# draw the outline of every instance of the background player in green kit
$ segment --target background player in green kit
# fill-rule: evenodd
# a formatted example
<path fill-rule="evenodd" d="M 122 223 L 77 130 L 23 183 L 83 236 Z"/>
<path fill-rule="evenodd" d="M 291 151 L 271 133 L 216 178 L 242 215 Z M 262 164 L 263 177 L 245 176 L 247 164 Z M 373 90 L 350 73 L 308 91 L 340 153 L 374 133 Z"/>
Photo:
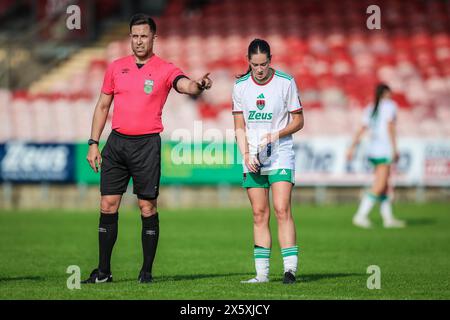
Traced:
<path fill-rule="evenodd" d="M 358 227 L 367 228 L 371 228 L 371 223 L 368 216 L 372 208 L 377 201 L 380 201 L 380 209 L 384 227 L 389 228 L 400 228 L 405 226 L 405 222 L 400 220 L 395 219 L 392 213 L 391 202 L 388 195 L 391 165 L 397 161 L 399 157 L 397 149 L 395 126 L 397 110 L 396 104 L 391 98 L 391 90 L 386 84 L 379 84 L 376 89 L 375 96 L 375 102 L 366 108 L 364 113 L 363 124 L 357 132 L 349 149 L 347 155 L 347 160 L 351 161 L 356 147 L 359 143 L 364 133 L 369 130 L 369 142 L 367 155 L 374 168 L 375 179 L 370 192 L 365 194 L 353 219 L 353 223 Z"/>
<path fill-rule="evenodd" d="M 297 269 L 298 253 L 295 226 L 291 210 L 291 194 L 294 183 L 295 156 L 293 148 L 292 134 L 300 130 L 304 123 L 302 109 L 295 81 L 291 76 L 270 67 L 271 59 L 270 46 L 265 40 L 255 39 L 250 44 L 248 48 L 248 56 L 249 68 L 246 73 L 238 77 L 233 89 L 233 110 L 235 130 L 237 142 L 244 161 L 243 166 L 243 187 L 247 189 L 248 196 L 252 206 L 254 221 L 254 253 L 256 272 L 256 277 L 243 282 L 252 283 L 269 282 L 269 261 L 272 242 L 269 224 L 270 214 L 269 187 L 272 191 L 275 215 L 278 223 L 278 236 L 284 263 L 284 283 L 294 283 Z"/>

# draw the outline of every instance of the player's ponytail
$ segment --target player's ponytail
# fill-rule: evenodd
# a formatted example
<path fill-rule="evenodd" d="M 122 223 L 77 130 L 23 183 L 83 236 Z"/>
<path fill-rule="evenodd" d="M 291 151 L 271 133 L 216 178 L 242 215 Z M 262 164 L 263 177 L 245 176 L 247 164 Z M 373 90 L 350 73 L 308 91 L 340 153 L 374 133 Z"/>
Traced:
<path fill-rule="evenodd" d="M 271 59 L 271 54 L 270 47 L 267 41 L 260 39 L 254 39 L 250 44 L 248 48 L 248 54 L 247 56 L 249 60 L 253 54 L 261 53 L 266 54 L 269 60 Z M 236 76 L 238 79 L 250 73 L 251 69 L 250 64 L 246 72 L 240 75 Z"/>
<path fill-rule="evenodd" d="M 377 85 L 375 92 L 375 103 L 374 107 L 372 111 L 371 117 L 375 117 L 377 114 L 378 109 L 380 101 L 385 92 L 390 91 L 391 91 L 390 87 L 383 83 L 381 83 Z"/>
<path fill-rule="evenodd" d="M 241 78 L 251 72 L 251 67 L 249 66 L 247 71 L 244 73 L 237 76 L 236 77 L 237 79 Z"/>

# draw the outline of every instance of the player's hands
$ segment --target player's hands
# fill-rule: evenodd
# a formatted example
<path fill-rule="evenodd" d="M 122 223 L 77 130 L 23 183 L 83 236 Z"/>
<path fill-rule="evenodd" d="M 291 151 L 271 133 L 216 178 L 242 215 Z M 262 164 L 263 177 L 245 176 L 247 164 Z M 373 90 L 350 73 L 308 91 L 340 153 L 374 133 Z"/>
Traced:
<path fill-rule="evenodd" d="M 98 148 L 98 145 L 94 144 L 93 144 L 89 146 L 89 149 L 88 154 L 86 159 L 93 170 L 97 173 L 102 161 L 101 154 Z"/>
<path fill-rule="evenodd" d="M 268 133 L 264 135 L 263 136 L 259 146 L 259 150 L 261 150 L 265 148 L 269 143 L 272 143 L 278 140 L 278 134 L 276 133 Z"/>
<path fill-rule="evenodd" d="M 212 85 L 212 80 L 209 78 L 209 74 L 211 73 L 207 73 L 200 78 L 201 79 L 196 80 L 197 85 L 200 91 L 201 90 L 210 89 Z"/>
<path fill-rule="evenodd" d="M 249 171 L 253 173 L 257 173 L 259 170 L 260 164 L 256 157 L 257 156 L 251 155 L 247 152 L 244 156 L 244 160 L 245 164 L 249 170 Z"/>

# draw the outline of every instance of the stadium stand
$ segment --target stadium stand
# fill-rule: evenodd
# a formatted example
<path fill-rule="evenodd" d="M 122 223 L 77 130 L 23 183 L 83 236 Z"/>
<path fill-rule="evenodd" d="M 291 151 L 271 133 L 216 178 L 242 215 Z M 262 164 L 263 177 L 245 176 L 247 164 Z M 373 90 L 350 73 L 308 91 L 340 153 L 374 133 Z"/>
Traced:
<path fill-rule="evenodd" d="M 346 0 L 337 2 L 284 0 L 280 1 L 240 0 L 211 1 L 193 11 L 187 11 L 184 0 L 175 0 L 169 2 L 163 15 L 156 18 L 159 36 L 155 45 L 155 53 L 172 62 L 194 77 L 210 71 L 215 84 L 199 101 L 172 93 L 169 97 L 164 116 L 165 137 L 169 137 L 173 130 L 185 127 L 196 120 L 204 120 L 203 128 L 217 128 L 222 131 L 233 127 L 230 112 L 230 99 L 234 76 L 247 70 L 245 55 L 249 41 L 256 37 L 265 38 L 272 45 L 274 66 L 294 76 L 300 89 L 302 102 L 306 110 L 307 124 L 301 134 L 310 136 L 344 134 L 355 128 L 363 107 L 372 99 L 373 89 L 377 82 L 384 81 L 394 89 L 394 98 L 400 106 L 399 120 L 399 133 L 407 136 L 448 137 L 450 132 L 450 3 L 445 1 L 420 1 L 382 0 L 377 3 L 383 10 L 381 30 L 367 30 L 366 25 L 366 9 L 371 3 L 367 1 Z M 130 53 L 127 24 L 107 31 L 99 41 L 73 55 L 64 63 L 33 83 L 27 92 L 1 93 L 0 140 L 65 141 L 85 140 L 88 135 L 93 110 L 99 91 L 106 66 L 115 59 Z M 110 132 L 105 130 L 103 138 Z"/>

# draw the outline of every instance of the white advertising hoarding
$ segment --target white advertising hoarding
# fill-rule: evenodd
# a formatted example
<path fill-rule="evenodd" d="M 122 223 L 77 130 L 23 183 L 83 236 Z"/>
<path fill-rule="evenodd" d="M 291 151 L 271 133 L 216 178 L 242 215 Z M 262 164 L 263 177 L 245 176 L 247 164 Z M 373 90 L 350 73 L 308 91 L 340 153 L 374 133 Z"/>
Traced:
<path fill-rule="evenodd" d="M 322 137 L 295 141 L 296 163 L 296 185 L 366 185 L 371 183 L 373 178 L 373 168 L 365 156 L 365 140 L 361 143 L 352 162 L 346 162 L 346 153 L 351 141 L 348 137 Z M 437 140 L 413 138 L 402 138 L 397 141 L 400 157 L 399 161 L 393 167 L 392 181 L 399 186 L 415 186 L 419 185 L 434 186 L 450 186 L 450 140 Z"/>

